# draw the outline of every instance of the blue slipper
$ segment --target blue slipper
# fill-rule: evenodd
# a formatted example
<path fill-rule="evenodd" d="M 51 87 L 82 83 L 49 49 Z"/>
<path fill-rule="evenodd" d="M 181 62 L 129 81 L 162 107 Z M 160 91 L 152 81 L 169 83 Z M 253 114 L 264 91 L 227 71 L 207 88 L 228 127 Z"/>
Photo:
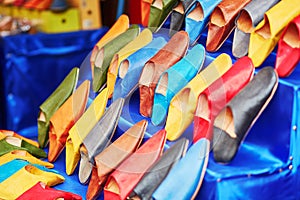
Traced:
<path fill-rule="evenodd" d="M 194 45 L 204 29 L 206 27 L 209 20 L 210 15 L 214 9 L 221 1 L 222 0 L 197 0 L 194 5 L 192 9 L 188 12 L 186 17 L 185 20 L 185 31 L 188 32 L 190 39 L 190 45 Z"/>
<path fill-rule="evenodd" d="M 190 147 L 187 153 L 171 170 L 167 176 L 154 193 L 153 192 L 152 198 L 157 200 L 170 199 L 194 199 L 199 190 L 202 183 L 207 166 L 208 162 L 209 155 L 210 143 L 206 138 L 201 139 Z"/>
<path fill-rule="evenodd" d="M 137 86 L 140 75 L 144 66 L 146 62 L 158 52 L 166 43 L 165 39 L 161 37 L 160 37 L 153 39 L 151 43 L 136 52 L 123 61 L 120 66 L 118 75 L 119 79 L 116 84 L 115 87 L 115 91 L 113 94 L 113 99 L 114 101 L 119 98 L 125 98 L 134 91 L 134 90 Z"/>
<path fill-rule="evenodd" d="M 175 95 L 178 92 L 200 71 L 203 65 L 205 57 L 205 49 L 200 43 L 192 48 L 184 58 L 183 58 L 173 66 L 164 72 L 161 76 L 158 83 L 157 87 L 155 91 L 153 109 L 152 113 L 151 120 L 154 125 L 159 125 L 164 122 L 167 115 L 167 111 L 171 100 Z"/>

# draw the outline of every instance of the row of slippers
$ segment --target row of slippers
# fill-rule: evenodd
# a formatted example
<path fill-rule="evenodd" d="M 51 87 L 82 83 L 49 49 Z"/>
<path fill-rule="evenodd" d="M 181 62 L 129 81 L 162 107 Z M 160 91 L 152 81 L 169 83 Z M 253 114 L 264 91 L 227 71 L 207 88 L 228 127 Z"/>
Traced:
<path fill-rule="evenodd" d="M 62 198 L 71 200 L 74 199 L 83 199 L 78 195 L 65 191 L 49 188 L 61 183 L 65 180 L 57 171 L 52 169 L 54 166 L 52 163 L 46 162 L 39 159 L 40 158 L 46 157 L 46 153 L 41 149 L 39 148 L 39 144 L 35 141 L 24 137 L 12 131 L 4 130 L 0 130 L 0 197 L 2 199 L 15 199 L 22 200 L 39 198 L 44 199 L 55 199 Z"/>
<path fill-rule="evenodd" d="M 79 119 L 69 132 L 71 136 L 68 140 L 66 152 L 66 162 L 72 161 L 72 151 L 69 152 L 68 145 L 76 144 L 79 149 L 80 144 L 81 158 L 79 172 L 79 180 L 83 183 L 87 183 L 90 177 L 90 181 L 87 194 L 87 199 L 93 199 L 97 197 L 104 187 L 104 198 L 110 199 L 112 198 L 125 199 L 129 196 L 130 197 L 138 196 L 146 199 L 152 196 L 157 199 L 163 199 L 172 196 L 187 199 L 194 197 L 197 193 L 202 181 L 205 172 L 210 146 L 209 140 L 203 137 L 196 141 L 189 149 L 185 157 L 182 150 L 186 150 L 187 140 L 183 138 L 178 140 L 174 145 L 162 154 L 167 135 L 166 130 L 162 129 L 155 134 L 140 146 L 145 131 L 147 127 L 147 121 L 145 120 L 138 122 L 124 133 L 110 145 L 111 139 L 115 131 L 124 103 L 124 99 L 120 98 L 111 104 L 99 121 L 82 141 L 80 140 L 82 135 L 73 135 L 71 133 L 81 127 L 75 125 L 84 124 L 88 129 L 90 120 L 94 119 L 94 115 L 85 115 Z M 215 159 L 221 162 L 226 162 L 233 157 L 246 134 L 272 97 L 276 89 L 277 83 L 277 76 L 273 68 L 264 68 L 234 97 L 220 115 L 221 119 L 215 120 L 214 128 L 213 149 Z M 223 78 L 228 77 L 238 71 L 238 67 L 243 67 L 248 65 L 234 65 Z M 227 113 L 234 115 L 234 132 L 232 133 L 229 125 L 232 121 L 222 118 L 228 116 Z M 253 66 L 248 69 L 244 70 L 248 76 L 248 82 L 251 77 L 253 72 Z M 85 113 L 96 112 L 94 105 L 92 104 Z M 49 156 L 51 153 L 51 145 L 58 141 L 52 142 L 50 134 L 50 143 Z M 251 107 L 251 113 L 249 108 L 244 108 L 244 104 Z M 190 167 L 191 162 L 195 167 L 193 171 Z M 190 186 L 188 187 L 182 187 L 182 183 Z M 232 83 L 238 79 L 232 78 Z M 228 89 L 228 93 L 235 92 Z M 214 83 L 211 87 L 217 87 Z M 225 85 L 229 88 L 233 85 Z M 77 104 L 70 106 L 78 107 Z"/>
<path fill-rule="evenodd" d="M 23 7 L 28 9 L 43 10 L 50 10 L 54 12 L 61 12 L 67 10 L 69 6 L 68 5 L 67 0 L 0 0 L 0 4 L 1 3 L 4 5 L 11 5 L 19 7 Z"/>
<path fill-rule="evenodd" d="M 94 72 L 93 76 L 95 80 L 99 64 L 99 57 L 102 58 L 101 65 L 109 67 L 103 77 L 104 84 L 107 77 L 107 87 L 103 89 L 93 101 L 86 111 L 85 110 L 89 94 L 90 83 L 87 79 L 73 92 L 76 87 L 79 71 L 78 67 L 73 69 L 61 84 L 41 106 L 41 111 L 38 119 L 39 135 L 39 142 L 45 146 L 50 137 L 48 160 L 54 162 L 66 145 L 66 171 L 69 175 L 73 173 L 80 159 L 79 176 L 81 183 L 86 183 L 92 175 L 87 197 L 92 198 L 98 194 L 102 187 L 107 188 L 106 196 L 119 195 L 122 199 L 128 197 L 145 173 L 155 162 L 161 154 L 166 139 L 177 140 L 194 119 L 198 120 L 194 137 L 194 143 L 190 150 L 200 142 L 204 148 L 196 148 L 208 154 L 205 150 L 212 139 L 215 160 L 219 162 L 229 162 L 235 155 L 242 140 L 274 94 L 278 83 L 277 73 L 270 67 L 263 68 L 252 80 L 254 67 L 250 58 L 246 57 L 240 58 L 232 67 L 231 58 L 226 54 L 222 54 L 203 70 L 201 70 L 204 61 L 205 51 L 201 45 L 195 45 L 184 58 L 188 45 L 188 34 L 183 31 L 176 33 L 166 44 L 158 42 L 162 48 L 152 47 L 145 50 L 153 53 L 149 60 L 139 61 L 140 75 L 136 70 L 133 74 L 139 78 L 138 82 L 142 83 L 146 82 L 143 77 L 148 78 L 152 67 L 156 81 L 166 69 L 156 70 L 160 67 L 179 68 L 173 74 L 179 74 L 177 78 L 173 75 L 167 77 L 171 79 L 176 78 L 172 83 L 179 83 L 173 94 L 174 98 L 168 97 L 171 105 L 163 108 L 168 110 L 166 127 L 152 137 L 133 153 L 140 142 L 142 135 L 134 137 L 135 141 L 128 142 L 128 134 L 141 133 L 145 131 L 146 121 L 139 122 L 110 145 L 109 144 L 113 136 L 124 105 L 124 98 L 113 98 L 113 102 L 105 112 L 108 97 L 119 93 L 113 90 L 116 86 L 112 87 L 110 81 L 115 83 L 120 63 L 129 55 L 134 52 L 141 58 L 145 59 L 144 54 L 138 54 L 142 50 L 139 45 L 147 45 L 148 36 L 152 36 L 150 30 L 146 29 L 138 35 L 138 26 L 133 26 L 128 29 L 129 25 L 125 23 L 117 29 L 111 28 L 95 47 L 91 61 Z M 194 195 L 203 174 L 202 168 L 196 168 L 196 173 L 201 175 L 190 180 L 196 186 L 194 192 L 182 192 L 182 195 Z M 141 94 L 141 104 L 146 114 L 149 114 L 149 101 L 143 102 L 145 95 Z M 122 37 L 116 36 L 108 42 L 110 37 L 116 30 L 120 31 L 123 27 Z M 150 96 L 156 88 L 155 81 L 152 81 L 148 89 Z M 156 152 L 148 159 L 138 155 L 146 152 Z M 205 166 L 207 155 L 201 159 L 201 166 Z M 140 84 L 140 91 L 145 91 L 146 84 Z M 128 63 L 127 69 L 130 70 L 132 63 Z M 189 163 L 181 161 L 183 167 Z M 129 19 L 123 16 L 121 20 L 126 21 Z M 131 84 L 135 85 L 134 80 L 130 79 Z M 143 147 L 149 145 L 154 149 Z M 128 179 L 130 183 L 121 182 Z M 133 35 L 136 39 L 132 42 Z M 104 178 L 100 173 L 105 173 Z M 149 70 L 146 64 L 150 64 Z M 206 126 L 206 132 L 202 129 Z M 185 159 L 191 159 L 188 155 Z"/>
<path fill-rule="evenodd" d="M 275 0 L 261 2 L 260 0 L 240 0 L 236 1 L 226 0 L 216 0 L 212 1 L 200 0 L 187 0 L 183 1 L 171 0 L 161 0 L 147 1 L 131 0 L 132 4 L 135 4 L 130 11 L 134 23 L 139 23 L 156 31 L 163 25 L 170 14 L 170 35 L 172 35 L 177 31 L 183 29 L 189 34 L 190 40 L 190 45 L 194 45 L 208 24 L 208 32 L 206 44 L 206 50 L 212 52 L 217 51 L 234 29 L 232 52 L 235 57 L 239 58 L 248 54 L 256 67 L 260 66 L 275 47 L 279 39 L 283 34 L 282 30 L 291 20 L 300 14 L 300 9 L 297 5 L 297 0 L 287 0 L 283 1 Z M 299 48 L 299 31 L 293 30 L 296 28 L 292 27 L 288 30 L 284 32 L 288 35 L 283 38 L 286 45 L 285 54 L 294 48 Z M 296 35 L 296 39 L 289 35 Z M 285 72 L 283 76 L 288 75 Z"/>

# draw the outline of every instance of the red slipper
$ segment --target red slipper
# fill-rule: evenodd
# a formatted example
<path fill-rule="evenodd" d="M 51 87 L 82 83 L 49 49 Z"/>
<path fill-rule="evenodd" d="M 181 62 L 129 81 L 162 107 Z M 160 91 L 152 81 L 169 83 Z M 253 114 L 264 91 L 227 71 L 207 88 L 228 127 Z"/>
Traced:
<path fill-rule="evenodd" d="M 53 189 L 41 182 L 39 182 L 36 184 L 20 196 L 16 199 L 18 200 L 22 200 L 41 199 L 46 200 L 61 199 L 59 198 L 66 200 L 81 200 L 82 198 L 82 197 L 76 194 L 71 193 L 60 190 Z"/>
<path fill-rule="evenodd" d="M 254 71 L 254 65 L 249 57 L 245 56 L 237 60 L 235 64 L 221 77 L 212 84 L 204 91 L 199 95 L 196 112 L 195 113 L 194 121 L 193 142 L 196 143 L 199 139 L 203 138 L 212 139 L 212 131 L 213 123 L 214 119 L 225 105 L 252 79 Z"/>
<path fill-rule="evenodd" d="M 104 199 L 126 199 L 147 171 L 161 155 L 163 150 L 166 139 L 166 130 L 160 130 L 143 144 L 139 149 L 124 161 L 122 163 L 109 177 L 104 188 Z"/>
<path fill-rule="evenodd" d="M 300 59 L 300 14 L 299 16 L 289 23 L 289 25 L 285 28 L 281 37 L 278 43 L 278 50 L 277 52 L 275 68 L 280 78 L 281 77 L 286 77 L 290 75 L 298 63 Z"/>

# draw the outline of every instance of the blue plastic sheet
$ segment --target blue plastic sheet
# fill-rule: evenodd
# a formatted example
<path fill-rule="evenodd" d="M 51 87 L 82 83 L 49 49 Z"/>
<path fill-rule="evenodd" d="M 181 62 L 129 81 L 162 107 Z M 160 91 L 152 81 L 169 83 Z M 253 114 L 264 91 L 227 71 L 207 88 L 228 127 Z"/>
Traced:
<path fill-rule="evenodd" d="M 201 188 L 196 199 L 300 199 L 300 179 L 299 175 L 300 155 L 300 140 L 299 136 L 300 118 L 299 114 L 300 108 L 300 64 L 295 70 L 288 78 L 280 79 L 278 89 L 270 103 L 252 128 L 233 161 L 227 165 L 222 165 L 215 163 L 211 154 L 205 177 Z M 1 113 L 6 125 L 2 127 L 17 131 L 22 134 L 33 138 L 37 138 L 36 119 L 39 105 L 53 91 L 70 69 L 84 61 L 88 63 L 88 56 L 90 51 L 105 30 L 67 34 L 62 34 L 63 38 L 54 37 L 47 35 L 41 35 L 35 38 L 28 36 L 22 37 L 8 37 L 1 40 L 5 62 L 1 58 L 1 72 L 3 76 L 2 82 L 4 90 L 5 105 L 1 104 L 2 108 Z M 139 103 L 139 95 L 137 91 L 127 100 L 113 140 L 125 131 L 136 122 L 144 118 L 138 113 Z M 64 150 L 55 163 L 55 168 L 67 179 L 64 183 L 54 187 L 78 194 L 85 198 L 87 186 L 81 185 L 78 180 L 78 166 L 72 176 L 65 175 L 65 152 Z M 207 54 L 205 66 L 222 52 L 227 53 L 235 60 L 231 53 L 232 35 L 226 41 L 218 52 Z M 275 66 L 276 48 L 261 66 Z M 162 127 L 155 127 L 149 121 L 145 140 Z M 83 64 L 80 70 L 83 77 L 90 79 L 90 69 L 88 64 Z M 192 139 L 193 123 L 186 131 L 183 136 Z M 198 42 L 205 45 L 207 29 Z M 42 43 L 52 51 L 38 50 Z M 173 143 L 167 142 L 166 149 Z M 167 37 L 167 33 L 159 33 Z M 103 194 L 98 198 L 103 200 Z M 57 48 L 54 44 L 61 45 Z M 75 38 L 69 40 L 70 36 Z"/>

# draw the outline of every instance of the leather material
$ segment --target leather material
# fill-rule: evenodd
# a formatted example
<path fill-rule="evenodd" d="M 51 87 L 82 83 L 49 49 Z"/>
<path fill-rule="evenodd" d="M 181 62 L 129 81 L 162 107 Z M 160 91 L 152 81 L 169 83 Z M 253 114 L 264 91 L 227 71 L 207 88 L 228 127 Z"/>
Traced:
<path fill-rule="evenodd" d="M 79 86 L 76 90 L 65 102 L 53 115 L 50 120 L 49 137 L 49 145 L 48 160 L 53 163 L 58 157 L 63 150 L 64 149 L 69 132 L 70 128 L 77 122 L 84 112 L 87 104 L 89 93 L 90 85 L 90 81 L 86 80 Z"/>
<path fill-rule="evenodd" d="M 148 24 L 148 28 L 150 28 L 153 32 L 157 32 L 161 27 L 166 20 L 170 14 L 173 8 L 177 3 L 177 0 L 154 0 L 150 8 L 150 12 Z M 156 3 L 156 1 L 159 2 L 161 1 L 162 5 L 158 5 L 161 3 Z"/>
<path fill-rule="evenodd" d="M 7 137 L 1 140 L 0 141 L 0 156 L 1 156 L 10 152 L 14 150 L 24 150 L 36 157 L 42 158 L 46 158 L 47 156 L 46 152 L 39 148 L 29 143 L 24 140 L 14 137 L 7 136 Z M 14 143 L 16 142 L 17 144 Z"/>
<path fill-rule="evenodd" d="M 140 102 L 140 114 L 147 117 L 150 117 L 152 113 L 152 109 L 155 89 L 161 74 L 181 59 L 186 53 L 188 46 L 188 35 L 185 31 L 180 31 L 174 35 L 164 47 L 159 51 L 150 59 L 146 63 L 144 67 L 139 80 Z"/>
<path fill-rule="evenodd" d="M 83 114 L 70 130 L 69 133 L 66 144 L 66 172 L 68 175 L 72 174 L 75 169 L 80 158 L 80 154 L 79 149 L 84 139 L 92 129 L 99 120 L 103 114 L 105 110 L 107 102 L 107 96 L 108 92 L 105 88 L 100 94 L 98 94 L 86 111 Z"/>
<path fill-rule="evenodd" d="M 203 138 L 189 148 L 187 154 L 176 163 L 167 176 L 157 189 L 152 196 L 152 198 L 157 200 L 170 199 L 195 199 L 196 196 L 202 184 L 203 179 L 205 174 L 208 162 L 210 146 L 210 142 L 206 139 Z M 175 180 L 181 180 L 179 181 L 173 181 Z"/>
<path fill-rule="evenodd" d="M 158 52 L 166 43 L 165 39 L 161 37 L 156 37 L 158 38 L 155 38 L 146 46 L 137 51 L 133 54 L 123 61 L 123 63 L 128 63 L 128 67 L 126 70 L 122 63 L 121 64 L 118 76 L 119 80 L 116 84 L 115 87 L 115 91 L 113 95 L 113 100 L 115 100 L 119 98 L 125 98 L 132 93 L 137 86 L 139 78 L 141 74 L 143 68 L 146 62 Z"/>
<path fill-rule="evenodd" d="M 39 159 L 31 155 L 31 154 L 24 150 L 14 150 L 10 152 L 5 154 L 0 157 L 0 165 L 2 165 L 16 159 L 20 160 L 24 160 L 27 161 L 32 164 L 36 164 L 47 167 L 48 168 L 53 168 L 54 166 L 52 163 L 46 162 Z"/>
<path fill-rule="evenodd" d="M 61 198 L 65 200 L 80 200 L 82 199 L 81 196 L 80 196 L 76 194 L 64 191 L 55 189 L 48 186 L 41 182 L 39 182 L 36 184 L 16 199 L 19 200 L 26 200 L 37 199 L 50 200 L 57 199 Z"/>
<path fill-rule="evenodd" d="M 137 149 L 142 141 L 144 134 L 148 124 L 147 120 L 143 120 L 138 122 L 130 128 L 125 132 L 117 139 L 110 145 L 106 148 L 99 154 L 95 157 L 96 167 L 93 168 L 92 175 L 88 188 L 86 198 L 89 199 L 96 199 L 102 190 L 110 173 L 114 171 L 123 161 Z"/>
<path fill-rule="evenodd" d="M 198 74 L 183 88 L 173 97 L 170 103 L 166 124 L 165 128 L 167 132 L 167 139 L 173 141 L 180 137 L 187 127 L 192 123 L 196 109 L 197 105 L 197 101 L 200 94 L 210 85 L 216 80 L 224 74 L 232 65 L 231 59 L 229 55 L 223 53 L 216 58 L 213 62 Z"/>
<path fill-rule="evenodd" d="M 198 44 L 188 51 L 187 55 L 171 67 L 164 72 L 161 75 L 156 88 L 154 96 L 153 110 L 151 120 L 154 125 L 159 125 L 164 123 L 166 118 L 168 109 L 170 102 L 177 92 L 179 92 L 183 87 L 187 85 L 190 80 L 201 70 L 205 59 L 205 50 L 202 45 Z"/>
<path fill-rule="evenodd" d="M 109 176 L 104 188 L 104 199 L 126 199 L 134 188 L 144 175 L 147 171 L 155 162 L 161 155 L 166 139 L 166 130 L 161 130 L 156 133 L 150 138 L 134 153 L 121 163 L 115 171 Z"/>
<path fill-rule="evenodd" d="M 55 173 L 51 172 L 47 172 L 39 169 L 31 165 L 27 165 L 21 169 L 4 181 L 0 183 L 0 198 L 5 199 L 15 199 L 39 182 L 43 182 L 45 184 L 49 186 L 54 186 L 65 181 L 64 177 Z M 2 191 L 6 191 L 3 195 Z"/>
<path fill-rule="evenodd" d="M 194 45 L 197 41 L 205 27 L 206 27 L 209 20 L 211 14 L 214 9 L 221 1 L 222 0 L 213 0 L 215 1 L 207 0 L 198 0 L 193 4 L 195 4 L 193 8 L 188 12 L 186 17 L 185 20 L 185 31 L 188 32 L 190 40 L 190 45 Z M 198 12 L 200 11 L 196 9 L 196 6 L 200 6 L 202 12 Z M 196 14 L 198 18 L 196 19 L 191 15 Z"/>
<path fill-rule="evenodd" d="M 177 32 L 181 30 L 182 28 L 183 23 L 184 19 L 185 13 L 183 6 L 181 2 L 179 2 L 179 4 L 175 7 L 173 9 L 171 13 L 170 26 L 169 35 L 172 36 Z"/>
<path fill-rule="evenodd" d="M 114 55 L 115 54 L 121 49 L 135 38 L 137 37 L 140 31 L 140 29 L 138 25 L 133 25 L 123 33 L 119 35 L 105 45 L 99 50 L 97 55 L 96 55 L 94 71 L 93 84 L 93 88 L 94 92 L 98 92 L 101 88 L 106 82 L 108 68 L 111 61 Z"/>
<path fill-rule="evenodd" d="M 249 46 L 248 55 L 253 61 L 255 67 L 260 66 L 267 57 L 272 51 L 275 47 L 278 41 L 282 34 L 284 27 L 297 16 L 300 14 L 300 7 L 295 5 L 299 2 L 296 0 L 285 0 L 281 1 L 265 13 L 264 19 L 256 26 L 255 30 L 251 32 L 250 37 L 250 41 Z"/>
<path fill-rule="evenodd" d="M 213 150 L 214 158 L 216 162 L 227 163 L 231 161 L 235 156 L 238 150 L 240 145 L 255 122 L 260 115 L 268 104 L 272 98 L 277 88 L 278 83 L 278 79 L 277 74 L 272 67 L 264 67 L 255 75 L 251 82 L 238 93 L 226 106 L 219 114 L 216 118 L 214 123 L 213 144 Z M 228 123 L 230 127 L 232 122 L 233 128 L 232 133 L 228 131 Z M 227 115 L 227 113 L 231 113 L 231 117 Z M 225 130 L 224 126 L 227 126 Z"/>
<path fill-rule="evenodd" d="M 129 27 L 129 19 L 127 15 L 123 14 L 122 14 L 111 27 L 99 41 L 97 42 L 92 51 L 90 59 L 91 67 L 92 78 L 94 78 L 94 65 L 99 49 L 100 49 L 106 44 L 122 33 L 126 31 Z"/>
<path fill-rule="evenodd" d="M 178 4 L 173 9 L 171 13 L 169 36 L 173 36 L 174 34 L 182 29 L 183 24 L 186 14 L 193 5 L 196 0 L 180 0 Z"/>
<path fill-rule="evenodd" d="M 21 160 L 15 159 L 0 166 L 0 183 L 4 181 L 25 166 L 30 164 L 30 163 L 24 160 Z M 59 174 L 58 173 L 58 172 L 54 170 L 50 170 L 47 168 L 41 165 L 35 164 L 31 164 L 41 170 L 51 172 Z"/>
<path fill-rule="evenodd" d="M 43 148 L 48 144 L 49 136 L 48 132 L 49 130 L 50 123 L 50 119 L 52 116 L 58 109 L 69 97 L 73 92 L 75 89 L 77 83 L 79 72 L 79 68 L 75 67 L 69 73 L 55 90 L 39 107 L 40 111 L 38 119 L 38 141 L 41 148 Z"/>
<path fill-rule="evenodd" d="M 217 51 L 230 34 L 235 26 L 235 20 L 240 10 L 250 2 L 250 0 L 238 0 L 234 1 L 230 0 L 223 0 L 214 10 L 211 15 L 208 30 L 206 45 L 206 50 L 212 52 Z"/>
<path fill-rule="evenodd" d="M 259 0 L 253 0 L 248 4 L 240 11 L 239 15 L 236 20 L 235 25 L 236 23 L 236 27 L 234 31 L 234 34 L 232 46 L 232 52 L 235 57 L 239 58 L 247 55 L 249 46 L 250 34 L 261 20 L 263 20 L 264 14 L 264 13 L 280 1 L 278 0 L 261 1 Z"/>
<path fill-rule="evenodd" d="M 109 98 L 111 98 L 114 90 L 115 84 L 119 69 L 120 63 L 129 56 L 134 53 L 148 44 L 152 41 L 152 32 L 148 29 L 146 28 L 132 41 L 122 48 L 119 52 L 114 55 L 112 60 L 108 69 L 107 78 L 107 85 Z"/>
<path fill-rule="evenodd" d="M 300 47 L 299 43 L 300 39 L 300 15 L 297 17 L 291 22 L 289 24 L 285 29 L 278 43 L 278 48 L 276 58 L 275 68 L 278 73 L 279 77 L 286 77 L 290 75 L 291 74 L 298 63 L 300 59 Z"/>
<path fill-rule="evenodd" d="M 151 5 L 153 2 L 153 0 L 142 0 L 141 3 L 141 24 L 145 27 L 147 27 L 149 22 L 150 11 Z"/>
<path fill-rule="evenodd" d="M 198 104 L 194 119 L 194 123 L 193 140 L 194 143 L 202 138 L 206 138 L 211 141 L 212 139 L 212 128 L 214 120 L 217 115 L 234 96 L 249 83 L 253 76 L 254 72 L 254 67 L 252 62 L 249 57 L 242 57 L 236 61 L 230 69 L 222 76 L 217 80 L 210 85 L 199 97 L 204 95 L 207 100 L 205 102 L 198 100 Z M 203 108 L 203 106 L 209 109 L 207 115 Z M 205 106 L 202 104 L 208 104 Z"/>
<path fill-rule="evenodd" d="M 94 162 L 94 157 L 104 150 L 105 147 L 110 143 L 113 136 L 115 132 L 123 107 L 124 103 L 124 99 L 121 98 L 114 102 L 113 102 L 105 112 L 101 118 L 96 124 L 93 128 L 83 140 L 83 144 L 87 150 L 87 154 L 81 153 L 81 158 L 79 172 L 79 179 L 81 183 L 86 183 L 88 180 L 92 171 L 92 167 L 95 163 Z M 88 159 L 85 159 L 86 155 Z"/>
<path fill-rule="evenodd" d="M 130 0 L 129 3 L 130 6 L 129 7 L 130 20 L 132 24 L 140 24 L 147 28 L 148 25 L 149 18 L 150 12 L 150 8 L 153 1 L 154 0 Z"/>
<path fill-rule="evenodd" d="M 39 146 L 38 142 L 35 141 L 22 136 L 22 135 L 19 134 L 13 131 L 7 130 L 0 130 L 0 134 L 2 134 L 5 136 L 2 138 L 1 136 L 2 140 L 4 137 L 9 136 L 18 138 L 24 140 L 29 143 L 37 147 L 39 147 Z"/>
<path fill-rule="evenodd" d="M 174 165 L 184 156 L 187 149 L 188 141 L 187 139 L 183 138 L 179 140 L 163 153 L 163 155 L 159 158 L 144 176 L 134 189 L 130 197 L 138 196 L 141 200 L 146 200 L 151 199 L 153 193 L 160 184 L 165 178 Z"/>
<path fill-rule="evenodd" d="M 50 10 L 54 12 L 61 12 L 67 10 L 69 6 L 67 0 L 52 0 L 50 7 Z"/>

